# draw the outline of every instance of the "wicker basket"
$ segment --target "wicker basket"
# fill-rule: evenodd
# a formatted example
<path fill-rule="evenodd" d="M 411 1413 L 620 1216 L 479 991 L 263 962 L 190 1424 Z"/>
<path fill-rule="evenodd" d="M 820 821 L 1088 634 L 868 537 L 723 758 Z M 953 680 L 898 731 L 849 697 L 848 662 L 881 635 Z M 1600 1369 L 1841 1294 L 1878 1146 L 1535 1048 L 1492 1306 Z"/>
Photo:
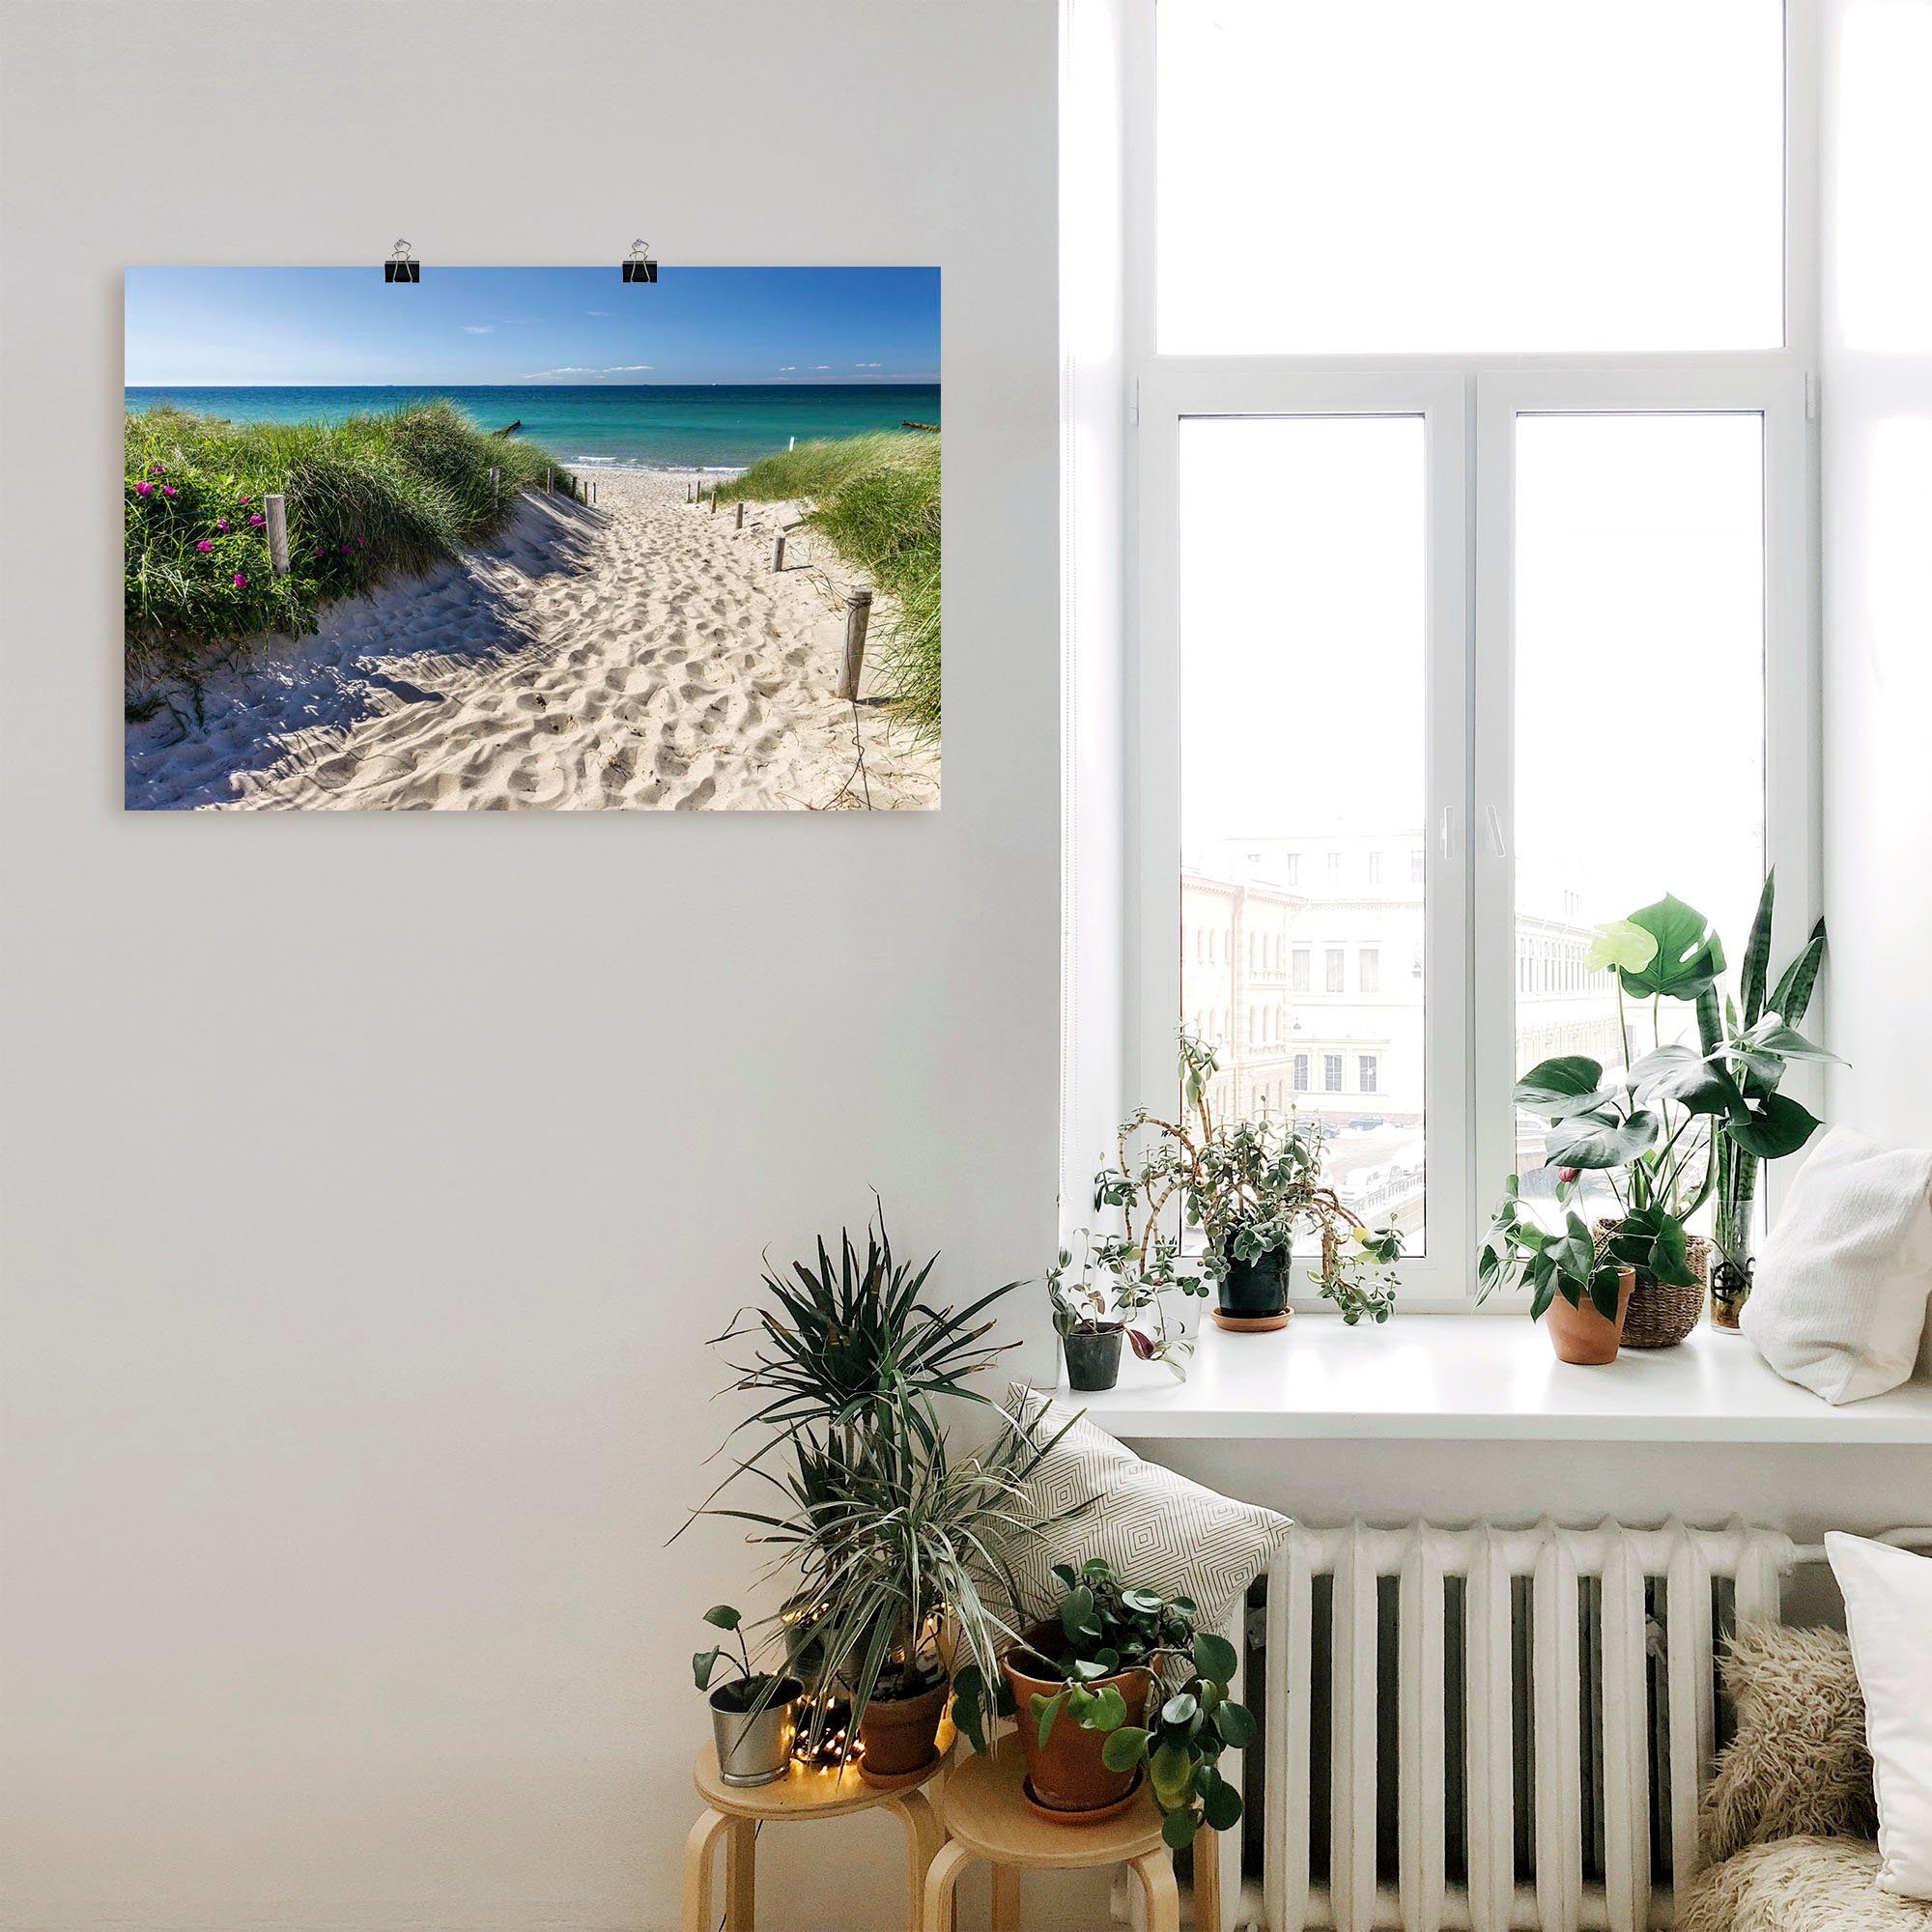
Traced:
<path fill-rule="evenodd" d="M 1640 1273 L 1629 1304 L 1622 1338 L 1623 1346 L 1637 1349 L 1655 1349 L 1680 1345 L 1695 1329 L 1702 1311 L 1710 1268 L 1711 1244 L 1704 1236 L 1689 1236 L 1686 1255 L 1694 1283 L 1688 1287 L 1665 1286 Z M 1615 1223 L 1600 1219 L 1597 1225 L 1600 1237 L 1614 1228 Z"/>

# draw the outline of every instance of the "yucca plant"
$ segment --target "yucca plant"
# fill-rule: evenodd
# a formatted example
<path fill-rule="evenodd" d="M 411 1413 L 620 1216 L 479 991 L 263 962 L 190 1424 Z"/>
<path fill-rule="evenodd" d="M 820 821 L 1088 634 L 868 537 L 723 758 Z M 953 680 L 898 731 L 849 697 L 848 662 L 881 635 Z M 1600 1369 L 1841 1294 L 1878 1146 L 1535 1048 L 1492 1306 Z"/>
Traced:
<path fill-rule="evenodd" d="M 756 1427 L 771 1431 L 770 1439 L 738 1467 L 757 1463 L 785 1443 L 815 1435 L 824 1454 L 837 1445 L 855 1458 L 870 1430 L 916 1435 L 931 1452 L 939 1446 L 930 1402 L 941 1395 L 991 1405 L 994 1399 L 974 1382 L 1018 1343 L 992 1344 L 989 1308 L 1023 1284 L 1006 1283 L 959 1309 L 930 1306 L 921 1298 L 938 1257 L 916 1265 L 896 1260 L 882 1210 L 867 1233 L 863 1259 L 848 1230 L 841 1232 L 837 1262 L 819 1239 L 814 1263 L 795 1262 L 788 1275 L 769 1267 L 761 1282 L 775 1305 L 741 1312 L 714 1345 L 754 1342 L 750 1361 L 732 1363 L 736 1389 L 765 1398 L 732 1434 Z"/>
<path fill-rule="evenodd" d="M 857 1462 L 842 1453 L 823 1457 L 801 1445 L 795 1472 L 780 1483 L 786 1504 L 771 1511 L 719 1507 L 710 1512 L 753 1525 L 753 1542 L 776 1547 L 777 1559 L 764 1580 L 791 1572 L 799 1579 L 781 1620 L 803 1635 L 793 1644 L 794 1669 L 807 1681 L 811 1710 L 807 1732 L 813 1747 L 838 1691 L 849 1697 L 854 1727 L 874 1696 L 904 1697 L 939 1683 L 953 1662 L 990 1678 L 998 1653 L 1019 1635 L 1012 1622 L 1020 1591 L 1002 1547 L 1039 1530 L 1027 1480 L 1063 1431 L 1042 1442 L 1015 1427 L 980 1453 L 958 1459 L 944 1436 L 887 1435 Z"/>

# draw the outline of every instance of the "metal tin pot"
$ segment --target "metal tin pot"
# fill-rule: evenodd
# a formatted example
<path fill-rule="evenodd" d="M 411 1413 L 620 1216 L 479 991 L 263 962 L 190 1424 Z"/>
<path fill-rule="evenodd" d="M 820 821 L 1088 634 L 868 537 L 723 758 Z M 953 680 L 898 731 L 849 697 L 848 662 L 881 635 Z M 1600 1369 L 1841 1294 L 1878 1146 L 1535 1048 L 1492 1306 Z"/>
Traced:
<path fill-rule="evenodd" d="M 781 1679 L 763 1706 L 740 1711 L 722 1706 L 718 1700 L 736 1691 L 736 1685 L 722 1686 L 711 1693 L 710 1702 L 721 1780 L 727 1785 L 751 1788 L 782 1778 L 789 1767 L 795 1732 L 796 1706 L 805 1687 L 795 1676 Z"/>
<path fill-rule="evenodd" d="M 1243 1321 L 1259 1321 L 1286 1314 L 1288 1306 L 1291 1255 L 1286 1249 L 1269 1250 L 1250 1261 L 1237 1258 L 1225 1243 L 1222 1251 L 1227 1262 L 1227 1273 L 1218 1285 L 1217 1303 L 1220 1313 Z"/>
<path fill-rule="evenodd" d="M 1117 1326 L 1091 1332 L 1077 1332 L 1062 1337 L 1070 1390 L 1082 1392 L 1098 1392 L 1116 1387 L 1120 1368 L 1124 1329 Z"/>

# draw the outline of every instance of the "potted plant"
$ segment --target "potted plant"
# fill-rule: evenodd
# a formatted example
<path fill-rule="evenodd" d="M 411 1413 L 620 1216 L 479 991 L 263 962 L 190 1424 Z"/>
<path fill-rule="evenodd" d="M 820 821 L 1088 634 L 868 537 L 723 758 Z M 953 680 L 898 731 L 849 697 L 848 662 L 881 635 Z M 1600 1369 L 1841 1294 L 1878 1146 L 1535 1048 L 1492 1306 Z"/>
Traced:
<path fill-rule="evenodd" d="M 994 1548 L 998 1535 L 1026 1529 L 1024 1482 L 1059 1435 L 1042 1443 L 1007 1422 L 991 1447 L 964 1460 L 953 1454 L 936 1417 L 940 1396 L 992 1403 L 974 1383 L 1009 1346 L 991 1343 L 986 1310 L 1019 1285 L 1007 1283 L 956 1312 L 923 1298 L 934 1263 L 917 1268 L 895 1261 L 882 1216 L 861 1254 L 848 1233 L 835 1261 L 821 1240 L 814 1260 L 763 1277 L 773 1305 L 740 1314 L 718 1342 L 750 1344 L 750 1358 L 733 1363 L 736 1390 L 761 1399 L 739 1428 L 763 1427 L 767 1440 L 738 1461 L 696 1513 L 742 1520 L 778 1552 L 764 1581 L 785 1581 L 793 1667 L 807 1683 L 803 1747 L 818 1755 L 838 1711 L 862 1752 L 861 1770 L 881 1778 L 919 1775 L 930 1760 L 945 1701 L 947 1662 L 959 1654 L 990 1664 L 1014 1633 L 995 1605 L 1012 1601 L 1016 1587 Z M 779 1496 L 757 1509 L 720 1503 L 722 1491 L 748 1476 Z"/>
<path fill-rule="evenodd" d="M 693 1673 L 697 1690 L 708 1692 L 720 1776 L 725 1784 L 755 1787 L 785 1776 L 793 1747 L 796 1707 L 806 1688 L 796 1676 L 753 1669 L 739 1610 L 721 1604 L 704 1612 L 704 1622 L 737 1638 L 737 1655 L 719 1645 L 693 1654 Z M 730 1674 L 715 1682 L 721 1662 Z"/>
<path fill-rule="evenodd" d="M 1206 1295 L 1214 1283 L 1216 1324 L 1233 1329 L 1277 1329 L 1287 1322 L 1292 1259 L 1297 1235 L 1314 1236 L 1321 1264 L 1310 1276 L 1349 1323 L 1385 1321 L 1393 1310 L 1401 1236 L 1392 1222 L 1370 1232 L 1322 1179 L 1321 1131 L 1291 1116 L 1223 1122 L 1215 1120 L 1208 1094 L 1219 1065 L 1211 1046 L 1182 1033 L 1179 1049 L 1183 1108 L 1178 1121 L 1163 1121 L 1141 1108 L 1121 1124 L 1116 1162 L 1095 1176 L 1095 1206 L 1120 1208 L 1124 1229 L 1098 1250 L 1104 1263 L 1156 1290 L 1175 1284 L 1186 1294 Z M 1182 1264 L 1180 1242 L 1165 1219 L 1176 1205 L 1185 1225 L 1202 1231 L 1198 1274 Z"/>
<path fill-rule="evenodd" d="M 1825 943 L 1820 928 L 1767 999 L 1764 991 L 1775 882 L 1766 879 L 1739 984 L 1742 1005 L 1719 994 L 1725 959 L 1720 942 L 1702 915 L 1670 895 L 1599 930 L 1584 963 L 1614 971 L 1623 1065 L 1607 1071 L 1593 1060 L 1574 1055 L 1541 1063 L 1517 1084 L 1518 1102 L 1547 1122 L 1546 1157 L 1569 1181 L 1592 1170 L 1603 1172 L 1617 1210 L 1603 1223 L 1613 1258 L 1634 1268 L 1637 1286 L 1630 1320 L 1650 1346 L 1681 1341 L 1694 1325 L 1710 1272 L 1710 1243 L 1687 1224 L 1715 1196 L 1718 1239 L 1745 1249 L 1744 1279 L 1747 1281 L 1748 1228 L 1758 1162 L 1801 1148 L 1820 1123 L 1804 1107 L 1777 1090 L 1789 1061 L 1831 1059 L 1786 1022 L 1786 1008 L 1803 1015 Z M 1664 1038 L 1664 1001 L 1692 1008 L 1696 1043 Z M 1734 1303 L 1739 1259 L 1726 1248 L 1731 1274 L 1714 1294 L 1714 1318 L 1722 1325 Z M 1649 1004 L 1652 1048 L 1635 1052 L 1628 1002 Z"/>
<path fill-rule="evenodd" d="M 1723 1112 L 1715 1117 L 1718 1141 L 1713 1232 L 1719 1258 L 1711 1281 L 1713 1325 L 1734 1331 L 1749 1290 L 1754 1262 L 1755 1198 L 1761 1164 L 1803 1149 L 1822 1122 L 1799 1102 L 1779 1091 L 1790 1062 L 1835 1059 L 1799 1035 L 1822 965 L 1826 942 L 1824 921 L 1816 922 L 1804 947 L 1767 991 L 1775 898 L 1775 872 L 1767 873 L 1740 974 L 1737 999 L 1725 998 L 1719 1012 L 1699 1009 L 1701 1042 L 1708 1056 L 1730 1075 L 1735 1092 L 1721 1094 Z"/>
<path fill-rule="evenodd" d="M 1062 1595 L 1056 1616 L 1032 1626 L 1001 1661 L 1000 1708 L 1016 1713 L 1027 1768 L 1024 1795 L 1036 1810 L 1065 1822 L 1110 1811 L 1126 1800 L 1145 1776 L 1163 1814 L 1163 1838 L 1176 1850 L 1189 1843 L 1202 1823 L 1228 1830 L 1241 1817 L 1240 1795 L 1218 1774 L 1217 1761 L 1224 1747 L 1245 1748 L 1256 1734 L 1254 1719 L 1228 1691 L 1237 1662 L 1233 1645 L 1219 1635 L 1195 1630 L 1195 1605 L 1184 1597 L 1166 1598 L 1123 1581 L 1103 1559 L 1094 1558 L 1079 1569 L 1056 1565 Z M 959 1673 L 954 1706 L 960 1727 L 983 1750 L 988 1685 L 980 1673 Z"/>
<path fill-rule="evenodd" d="M 1567 1202 L 1572 1183 L 1559 1182 L 1556 1191 L 1557 1226 L 1547 1225 L 1521 1198 L 1518 1177 L 1510 1176 L 1479 1258 L 1479 1302 L 1499 1288 L 1532 1288 L 1531 1320 L 1548 1319 L 1548 1331 L 1559 1361 L 1595 1366 L 1615 1361 L 1634 1283 L 1634 1268 L 1609 1256 L 1605 1237 L 1594 1233 Z"/>
<path fill-rule="evenodd" d="M 819 1743 L 811 1728 L 836 1690 L 848 1698 L 865 1776 L 878 1782 L 921 1775 L 932 1762 L 949 1689 L 949 1662 L 962 1658 L 986 1667 L 1018 1634 L 1002 1607 L 1018 1600 L 1018 1585 L 997 1547 L 1000 1537 L 1026 1534 L 1031 1521 L 1025 1483 L 1060 1435 L 1037 1444 L 1022 1431 L 1004 1432 L 988 1448 L 962 1459 L 934 1428 L 929 1411 L 906 1430 L 889 1413 L 864 1455 L 828 1458 L 801 1450 L 798 1473 L 785 1484 L 790 1507 L 782 1512 L 729 1512 L 755 1523 L 802 1582 L 792 1609 L 807 1629 L 806 1674 L 813 1695 L 807 1742 Z"/>
<path fill-rule="evenodd" d="M 1168 1328 L 1157 1287 L 1131 1271 L 1123 1274 L 1099 1264 L 1091 1229 L 1075 1231 L 1082 1247 L 1077 1271 L 1071 1250 L 1062 1249 L 1045 1281 L 1053 1321 L 1066 1366 L 1068 1385 L 1075 1392 L 1097 1392 L 1116 1386 L 1123 1344 L 1129 1344 L 1141 1360 L 1164 1360 L 1177 1369 L 1183 1344 Z M 1151 1324 L 1143 1319 L 1152 1309 Z"/>

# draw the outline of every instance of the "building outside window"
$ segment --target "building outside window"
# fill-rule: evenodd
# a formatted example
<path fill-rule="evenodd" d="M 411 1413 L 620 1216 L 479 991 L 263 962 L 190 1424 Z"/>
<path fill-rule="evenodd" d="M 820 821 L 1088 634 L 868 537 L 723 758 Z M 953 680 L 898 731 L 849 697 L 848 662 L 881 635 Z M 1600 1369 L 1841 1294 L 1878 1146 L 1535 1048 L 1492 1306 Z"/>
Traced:
<path fill-rule="evenodd" d="M 1345 950 L 1341 948 L 1327 948 L 1324 954 L 1324 990 L 1332 994 L 1345 992 Z"/>
<path fill-rule="evenodd" d="M 1323 1090 L 1330 1093 L 1340 1093 L 1343 1088 L 1343 1056 L 1339 1053 L 1323 1055 Z"/>
<path fill-rule="evenodd" d="M 1358 1056 L 1358 1089 L 1362 1094 L 1371 1094 L 1378 1091 L 1378 1061 L 1375 1055 L 1365 1054 Z"/>
<path fill-rule="evenodd" d="M 1310 1056 L 1306 1053 L 1298 1053 L 1293 1057 L 1293 1085 L 1295 1092 L 1307 1092 L 1309 1085 Z"/>
<path fill-rule="evenodd" d="M 1358 954 L 1358 989 L 1366 995 L 1379 992 L 1379 958 L 1378 950 L 1375 948 L 1362 948 Z"/>
<path fill-rule="evenodd" d="M 1311 957 L 1310 949 L 1303 947 L 1293 948 L 1291 955 L 1291 991 L 1305 993 L 1311 991 Z"/>

